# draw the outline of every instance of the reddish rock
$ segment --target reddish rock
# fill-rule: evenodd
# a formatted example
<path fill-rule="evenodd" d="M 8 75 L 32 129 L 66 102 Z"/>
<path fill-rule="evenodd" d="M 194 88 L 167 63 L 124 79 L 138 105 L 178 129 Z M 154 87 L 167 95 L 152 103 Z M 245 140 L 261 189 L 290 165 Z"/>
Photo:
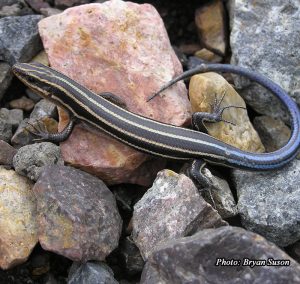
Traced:
<path fill-rule="evenodd" d="M 162 20 L 157 12 L 152 6 L 147 4 L 142 5 L 116 0 L 98 4 L 89 4 L 69 9 L 60 14 L 44 19 L 39 23 L 39 29 L 51 66 L 74 79 L 96 93 L 109 91 L 115 94 L 125 101 L 130 111 L 167 123 L 178 125 L 182 125 L 190 121 L 191 110 L 183 81 L 166 91 L 163 96 L 146 103 L 147 98 L 173 77 L 182 72 L 182 67 L 171 46 Z M 75 127 L 75 135 L 60 146 L 66 162 L 70 163 L 83 169 L 91 171 L 102 177 L 106 175 L 105 181 L 109 183 L 136 182 L 141 173 L 132 174 L 146 160 L 146 156 L 128 147 L 115 142 L 101 134 L 97 136 L 87 133 L 79 127 Z M 100 145 L 104 153 L 100 155 L 104 160 L 98 169 L 92 169 L 96 157 L 89 152 Z M 72 158 L 79 152 L 85 153 L 75 165 Z M 149 184 L 152 180 L 146 177 L 140 177 L 140 184 Z M 82 149 L 81 136 L 89 136 Z M 128 172 L 131 172 L 132 179 L 128 179 Z"/>
<path fill-rule="evenodd" d="M 92 175 L 71 167 L 53 165 L 46 168 L 36 183 L 33 189 L 37 199 L 37 209 L 38 235 L 40 243 L 44 249 L 52 251 L 76 261 L 85 262 L 89 260 L 104 260 L 107 255 L 118 246 L 119 237 L 121 233 L 122 221 L 117 209 L 115 200 L 113 195 L 102 181 Z"/>
<path fill-rule="evenodd" d="M 21 97 L 21 98 L 10 101 L 9 106 L 12 108 L 17 109 L 21 109 L 27 111 L 28 111 L 32 110 L 34 106 L 34 102 L 30 99 L 24 96 Z"/>

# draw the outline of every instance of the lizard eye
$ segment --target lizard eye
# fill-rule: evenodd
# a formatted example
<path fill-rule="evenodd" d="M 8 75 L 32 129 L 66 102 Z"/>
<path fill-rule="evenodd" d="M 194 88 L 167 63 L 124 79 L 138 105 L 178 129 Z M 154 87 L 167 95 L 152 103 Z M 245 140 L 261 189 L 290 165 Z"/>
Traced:
<path fill-rule="evenodd" d="M 28 82 L 34 83 L 32 82 L 34 82 L 34 78 L 33 77 L 29 77 L 27 78 Z"/>

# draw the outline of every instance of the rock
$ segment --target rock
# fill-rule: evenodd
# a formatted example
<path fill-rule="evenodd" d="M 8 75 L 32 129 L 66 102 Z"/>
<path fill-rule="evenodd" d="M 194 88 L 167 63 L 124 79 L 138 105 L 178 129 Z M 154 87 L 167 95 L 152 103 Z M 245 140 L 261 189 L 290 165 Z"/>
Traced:
<path fill-rule="evenodd" d="M 89 0 L 55 0 L 55 6 L 58 7 L 62 8 L 75 6 L 84 4 L 89 3 Z"/>
<path fill-rule="evenodd" d="M 131 276 L 139 274 L 142 272 L 144 266 L 144 262 L 142 257 L 138 248 L 130 238 L 131 237 L 128 237 L 121 243 L 120 248 L 120 253 L 124 260 L 125 265 L 127 274 Z"/>
<path fill-rule="evenodd" d="M 299 208 L 300 196 L 300 160 L 295 160 L 284 168 L 276 171 L 261 173 L 253 173 L 236 170 L 233 171 L 233 179 L 238 195 L 238 210 L 240 214 L 242 223 L 247 229 L 258 233 L 279 246 L 283 247 L 293 243 L 300 239 L 300 226 L 299 222 L 300 214 Z"/>
<path fill-rule="evenodd" d="M 40 243 L 45 250 L 49 250 L 69 258 L 75 261 L 85 262 L 89 260 L 104 260 L 109 253 L 118 246 L 119 237 L 121 233 L 122 221 L 117 209 L 115 200 L 112 194 L 101 180 L 89 174 L 73 168 L 64 166 L 53 165 L 46 168 L 40 176 L 33 189 L 37 199 L 38 221 L 39 226 L 38 233 Z"/>
<path fill-rule="evenodd" d="M 237 65 L 251 69 L 267 76 L 278 84 L 300 104 L 300 77 L 299 73 L 300 41 L 300 30 L 296 27 L 300 27 L 300 8 L 298 0 L 293 0 L 289 1 L 281 0 L 276 1 L 276 3 L 263 1 L 258 3 L 250 0 L 235 0 L 230 7 L 232 29 L 230 36 L 230 43 L 232 51 L 231 63 Z M 241 77 L 236 77 L 235 82 L 238 87 L 243 89 L 242 94 L 245 99 L 257 112 L 274 117 L 278 117 L 286 121 L 288 120 L 286 111 L 276 99 L 265 89 L 255 84 L 253 84 Z"/>
<path fill-rule="evenodd" d="M 46 17 L 52 16 L 58 14 L 62 12 L 62 10 L 50 7 L 48 8 L 42 8 L 40 9 L 40 13 Z"/>
<path fill-rule="evenodd" d="M 3 96 L 10 84 L 12 79 L 12 74 L 10 70 L 10 65 L 4 62 L 0 62 L 0 101 L 3 97 Z"/>
<path fill-rule="evenodd" d="M 34 102 L 30 99 L 25 96 L 22 96 L 21 98 L 10 101 L 9 106 L 12 108 L 17 109 L 21 109 L 27 111 L 28 111 L 32 110 L 34 106 Z"/>
<path fill-rule="evenodd" d="M 208 134 L 228 144 L 232 145 L 245 151 L 254 152 L 264 152 L 264 148 L 258 135 L 251 123 L 247 114 L 247 110 L 235 108 L 230 108 L 225 110 L 222 117 L 226 120 L 235 123 L 235 126 L 231 124 L 223 122 L 217 123 L 205 123 L 208 133 Z M 220 75 L 215 73 L 210 72 L 192 76 L 189 87 L 189 93 L 192 106 L 193 112 L 211 112 L 211 108 L 210 104 L 214 103 L 215 95 L 218 100 L 220 100 L 225 92 L 225 95 L 221 106 L 235 106 L 246 107 L 245 103 L 243 100 L 229 83 Z"/>
<path fill-rule="evenodd" d="M 12 166 L 13 162 L 13 158 L 17 151 L 10 145 L 4 141 L 2 140 L 0 140 L 0 165 L 5 165 Z"/>
<path fill-rule="evenodd" d="M 5 108 L 1 108 L 0 111 L 0 125 L 1 133 L 0 135 L 4 138 L 6 138 L 2 140 L 8 141 L 10 140 L 12 135 L 12 131 L 16 129 L 23 119 L 23 111 L 21 110 L 15 109 L 9 110 Z"/>
<path fill-rule="evenodd" d="M 190 56 L 188 59 L 187 66 L 186 64 L 187 68 L 188 69 L 192 69 L 203 63 L 207 62 L 206 61 L 201 59 L 198 57 L 194 56 Z"/>
<path fill-rule="evenodd" d="M 214 188 L 203 190 L 202 195 L 205 200 L 214 207 L 223 219 L 229 218 L 238 215 L 236 203 L 228 183 L 225 179 L 222 179 L 217 176 L 212 174 L 207 168 L 203 169 L 203 173 L 211 182 Z"/>
<path fill-rule="evenodd" d="M 41 97 L 29 89 L 26 89 L 25 92 L 27 96 L 35 102 L 35 103 L 40 101 L 41 99 L 42 101 L 42 97 Z"/>
<path fill-rule="evenodd" d="M 31 114 L 30 115 L 30 119 L 33 120 L 38 120 L 44 117 L 48 117 L 57 118 L 57 110 L 56 105 L 49 101 L 45 99 L 43 99 L 37 103 L 34 108 Z"/>
<path fill-rule="evenodd" d="M 75 167 L 83 167 L 85 171 L 97 176 L 104 180 L 109 185 L 122 183 L 131 183 L 146 186 L 155 178 L 157 171 L 162 170 L 167 162 L 161 159 L 152 161 L 151 160 L 147 161 L 147 157 L 143 154 L 121 143 L 99 131 L 91 130 L 86 129 L 83 125 L 75 126 L 67 141 L 60 143 L 63 160 Z M 63 126 L 59 131 L 59 132 L 63 130 Z M 75 153 L 74 149 L 78 150 Z"/>
<path fill-rule="evenodd" d="M 40 10 L 43 8 L 50 8 L 50 6 L 48 2 L 46 1 L 48 0 L 26 0 L 26 1 L 29 5 L 35 12 L 40 13 Z"/>
<path fill-rule="evenodd" d="M 13 16 L 22 16 L 32 14 L 34 13 L 27 5 L 25 1 L 21 0 L 11 1 L 6 1 L 2 0 L 0 4 L 0 18 L 4 17 Z"/>
<path fill-rule="evenodd" d="M 253 122 L 254 126 L 258 133 L 265 147 L 267 152 L 271 152 L 277 150 L 283 146 L 288 142 L 291 132 L 289 128 L 279 119 L 275 119 L 269 116 L 262 116 L 258 117 L 255 117 Z"/>
<path fill-rule="evenodd" d="M 2 108 L 0 110 L 0 140 L 4 140 L 5 142 L 9 142 L 12 136 L 12 124 L 10 123 L 9 114 L 10 113 L 8 109 Z"/>
<path fill-rule="evenodd" d="M 151 253 L 160 243 L 180 237 L 190 235 L 202 229 L 222 226 L 227 224 L 219 215 L 200 195 L 197 189 L 189 178 L 182 174 L 179 175 L 172 171 L 168 170 L 160 171 L 153 185 L 135 205 L 132 220 L 133 229 L 132 234 L 132 239 L 140 250 L 142 257 L 146 260 Z"/>
<path fill-rule="evenodd" d="M 39 177 L 43 171 L 45 166 L 56 164 L 63 165 L 63 161 L 61 157 L 60 150 L 59 146 L 56 145 L 49 142 L 41 142 L 43 143 L 38 143 L 21 147 L 17 152 L 13 159 L 13 165 L 17 173 L 26 176 L 35 182 Z"/>
<path fill-rule="evenodd" d="M 23 118 L 23 111 L 19 109 L 12 109 L 7 112 L 8 114 L 8 121 L 12 126 L 13 130 L 15 130 L 19 125 L 22 122 Z M 6 111 L 8 110 L 6 109 L 2 109 L 1 108 L 0 113 L 5 110 Z"/>
<path fill-rule="evenodd" d="M 205 61 L 208 61 L 214 63 L 220 63 L 222 61 L 222 57 L 212 52 L 207 49 L 203 48 L 204 49 L 198 50 L 195 54 L 195 56 L 200 58 L 201 59 Z"/>
<path fill-rule="evenodd" d="M 192 55 L 200 49 L 201 49 L 201 45 L 200 45 L 197 43 L 193 43 L 191 44 L 181 44 L 178 48 L 179 51 L 187 55 Z"/>
<path fill-rule="evenodd" d="M 119 208 L 132 214 L 134 204 L 142 197 L 145 191 L 141 188 L 136 188 L 135 186 L 131 185 L 122 184 L 113 187 L 113 193 L 116 199 Z"/>
<path fill-rule="evenodd" d="M 31 188 L 33 185 L 28 179 L 19 175 L 12 170 L 7 170 L 1 167 L 0 168 L 0 240 L 1 244 L 0 263 L 0 267 L 3 269 L 7 269 L 26 261 L 32 250 L 38 241 L 37 237 L 36 214 L 36 201 Z"/>
<path fill-rule="evenodd" d="M 115 0 L 99 4 L 95 3 L 67 9 L 63 13 L 43 19 L 39 24 L 39 30 L 52 67 L 64 73 L 98 94 L 104 91 L 109 91 L 119 96 L 126 104 L 128 109 L 133 112 L 157 120 L 175 125 L 181 125 L 189 123 L 191 114 L 190 105 L 186 95 L 186 91 L 183 81 L 165 91 L 163 95 L 148 103 L 145 102 L 149 96 L 160 88 L 163 84 L 182 72 L 182 67 L 171 46 L 162 20 L 156 10 L 149 4 L 140 5 L 130 2 Z M 143 185 L 149 185 L 153 180 L 154 171 L 148 171 L 145 165 L 142 173 L 149 172 L 148 176 L 143 177 L 140 173 L 140 167 L 148 157 L 118 142 L 104 134 L 100 134 L 86 130 L 79 126 L 75 126 L 75 129 L 69 139 L 61 145 L 62 155 L 67 163 L 88 171 L 100 177 L 108 184 L 137 182 Z M 64 127 L 66 119 L 60 117 L 60 129 Z M 83 153 L 79 159 L 73 160 L 79 152 Z M 83 144 L 81 138 L 86 137 Z M 98 163 L 94 163 L 97 156 Z"/>
<path fill-rule="evenodd" d="M 225 17 L 225 13 L 223 4 L 221 0 L 214 0 L 203 6 L 197 9 L 195 15 L 195 21 L 198 31 L 199 37 L 202 43 L 206 49 L 210 50 L 219 55 L 225 55 L 226 49 L 227 49 L 226 44 L 226 38 Z"/>
<path fill-rule="evenodd" d="M 40 38 L 38 33 L 37 24 L 43 17 L 39 15 L 26 15 L 28 16 L 11 17 L 7 17 L 0 19 L 0 38 L 2 39 L 0 42 L 0 60 L 8 62 L 11 66 L 17 62 L 26 62 L 28 61 L 41 50 L 42 46 Z"/>
<path fill-rule="evenodd" d="M 41 128 L 46 130 L 46 132 L 52 133 L 56 133 L 57 131 L 57 121 L 52 118 L 46 117 L 44 117 L 38 120 L 39 121 L 28 119 L 24 119 L 20 124 L 18 128 L 13 136 L 11 140 L 12 145 L 13 145 L 17 148 L 30 144 L 32 144 L 37 137 L 28 131 L 34 131 L 34 130 L 33 126 L 37 128 Z"/>
<path fill-rule="evenodd" d="M 118 284 L 119 282 L 115 280 L 113 272 L 110 267 L 106 264 L 102 262 L 89 262 L 81 264 L 80 263 L 76 263 L 74 262 L 71 267 L 70 270 L 67 284 Z"/>
<path fill-rule="evenodd" d="M 300 266 L 291 258 L 285 253 L 273 244 L 267 241 L 262 237 L 256 234 L 237 227 L 226 226 L 215 229 L 206 229 L 192 236 L 179 239 L 167 242 L 160 246 L 150 257 L 144 268 L 140 284 L 169 283 L 223 283 L 227 284 L 242 283 L 299 283 L 300 279 Z M 272 261 L 272 259 L 288 263 L 288 265 L 263 265 L 263 262 Z M 252 268 L 247 261 L 261 261 L 260 266 L 258 262 Z"/>
<path fill-rule="evenodd" d="M 48 57 L 45 51 L 44 50 L 42 51 L 35 56 L 31 61 L 32 62 L 37 62 L 43 64 L 47 66 L 49 66 L 49 62 Z M 37 96 L 40 98 L 41 98 L 40 96 L 36 95 Z"/>

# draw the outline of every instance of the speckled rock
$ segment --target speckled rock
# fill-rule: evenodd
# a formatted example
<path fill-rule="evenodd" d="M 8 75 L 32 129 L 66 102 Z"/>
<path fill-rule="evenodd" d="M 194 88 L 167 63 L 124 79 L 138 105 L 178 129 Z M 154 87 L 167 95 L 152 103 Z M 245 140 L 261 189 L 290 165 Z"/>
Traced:
<path fill-rule="evenodd" d="M 182 67 L 171 46 L 162 20 L 156 10 L 149 4 L 139 5 L 134 3 L 117 0 L 113 0 L 100 4 L 94 3 L 67 9 L 63 13 L 43 19 L 39 24 L 39 30 L 52 67 L 64 73 L 98 94 L 104 91 L 109 91 L 115 94 L 124 101 L 130 111 L 161 121 L 177 125 L 181 125 L 189 122 L 191 113 L 190 106 L 183 81 L 165 91 L 163 95 L 146 104 L 146 99 L 174 76 L 182 73 Z M 153 174 L 144 177 L 136 170 L 146 160 L 146 156 L 122 144 L 104 136 L 91 132 L 87 135 L 79 126 L 75 126 L 75 131 L 66 142 L 61 145 L 62 154 L 66 162 L 93 173 L 108 183 L 129 183 L 138 182 L 144 185 L 152 183 Z M 74 161 L 74 157 L 79 152 L 86 154 Z M 90 138 L 83 144 L 81 139 L 82 135 Z M 100 162 L 95 164 L 95 156 Z M 62 124 L 66 122 L 62 118 Z"/>
<path fill-rule="evenodd" d="M 0 241 L 1 245 L 0 254 L 0 267 L 3 269 L 7 269 L 26 261 L 32 250 L 38 241 L 37 237 L 36 214 L 36 201 L 31 189 L 33 185 L 30 180 L 17 174 L 17 173 L 12 170 L 7 170 L 1 167 L 0 168 Z"/>
<path fill-rule="evenodd" d="M 9 121 L 9 110 L 7 109 L 2 108 L 1 110 L 0 108 L 0 139 L 6 142 L 9 142 L 12 136 L 12 125 Z"/>
<path fill-rule="evenodd" d="M 74 262 L 70 269 L 67 283 L 70 284 L 118 284 L 119 282 L 115 280 L 114 275 L 112 270 L 107 264 L 99 262 L 89 262 L 81 264 L 80 263 L 76 263 Z"/>
<path fill-rule="evenodd" d="M 153 185 L 135 205 L 133 214 L 132 223 L 133 228 L 132 235 L 132 239 L 138 247 L 144 259 L 147 259 L 156 246 L 165 241 L 189 235 L 201 229 L 222 226 L 227 224 L 219 215 L 200 195 L 197 189 L 189 178 L 182 174 L 179 175 L 172 171 L 168 170 L 164 170 L 159 173 Z"/>
<path fill-rule="evenodd" d="M 40 243 L 44 249 L 52 251 L 76 261 L 85 262 L 89 260 L 104 260 L 109 253 L 118 246 L 119 237 L 121 233 L 122 221 L 117 209 L 115 200 L 113 195 L 101 180 L 89 174 L 71 167 L 54 165 L 46 168 L 35 185 L 33 189 L 37 199 L 38 221 L 38 234 Z"/>
<path fill-rule="evenodd" d="M 230 43 L 232 52 L 232 56 L 231 60 L 232 64 L 242 66 L 266 75 L 286 90 L 300 104 L 300 78 L 299 69 L 300 47 L 300 8 L 298 0 L 284 1 L 286 0 L 268 1 L 233 0 L 230 6 L 230 16 L 232 29 L 230 35 Z M 236 77 L 235 82 L 239 88 L 244 89 L 241 93 L 246 100 L 257 112 L 287 120 L 287 113 L 280 103 L 263 88 L 253 84 L 241 77 Z"/>
<path fill-rule="evenodd" d="M 23 111 L 19 109 L 12 109 L 7 112 L 8 114 L 8 121 L 12 126 L 13 130 L 15 130 L 19 125 L 23 119 Z M 4 110 L 6 111 L 6 109 L 2 109 L 0 111 L 1 113 Z"/>
<path fill-rule="evenodd" d="M 222 0 L 213 0 L 204 5 L 196 10 L 195 15 L 195 21 L 198 31 L 199 36 L 202 43 L 208 50 L 215 51 L 219 55 L 224 55 L 226 50 L 226 41 L 225 36 L 226 32 L 225 25 L 225 12 Z"/>
<path fill-rule="evenodd" d="M 271 152 L 277 150 L 287 143 L 289 139 L 291 132 L 288 126 L 285 125 L 284 122 L 279 119 L 275 119 L 269 116 L 261 116 L 259 117 L 255 117 L 253 123 L 255 128 L 259 134 L 260 137 L 265 147 L 267 152 Z"/>
<path fill-rule="evenodd" d="M 38 33 L 37 24 L 43 17 L 39 15 L 29 15 L 25 16 L 7 17 L 0 19 L 0 60 L 5 61 L 12 65 L 17 62 L 25 62 L 29 60 L 41 50 L 42 46 L 40 38 Z"/>
<path fill-rule="evenodd" d="M 299 222 L 300 216 L 299 206 L 300 198 L 300 160 L 295 160 L 284 168 L 276 171 L 261 173 L 253 173 L 237 170 L 233 170 L 233 179 L 238 195 L 238 210 L 240 214 L 242 223 L 247 229 L 258 233 L 279 246 L 283 247 L 293 243 L 300 239 L 300 226 Z"/>
<path fill-rule="evenodd" d="M 10 65 L 4 62 L 0 62 L 0 100 L 1 100 L 5 92 L 9 86 L 11 82 L 12 78 L 12 74 L 10 70 Z"/>
<path fill-rule="evenodd" d="M 12 109 L 14 110 L 9 110 L 5 108 L 1 108 L 0 111 L 0 139 L 9 142 L 12 136 L 13 132 L 13 131 L 20 123 L 23 119 L 23 112 L 22 110 Z"/>
<path fill-rule="evenodd" d="M 264 148 L 258 135 L 251 123 L 247 114 L 247 111 L 243 109 L 229 108 L 224 111 L 223 115 L 223 119 L 227 120 L 236 124 L 235 126 L 225 122 L 213 123 L 206 123 L 206 127 L 209 134 L 226 143 L 246 151 L 253 152 L 263 152 Z M 228 82 L 220 75 L 215 73 L 210 72 L 193 76 L 190 82 L 189 91 L 193 112 L 211 112 L 211 108 L 210 104 L 214 103 L 215 95 L 220 100 L 224 92 L 226 93 L 221 106 L 229 106 L 229 105 L 245 107 L 245 103 L 243 100 Z"/>
<path fill-rule="evenodd" d="M 4 141 L 2 140 L 0 140 L 0 165 L 5 165 L 12 166 L 13 162 L 13 158 L 17 151 L 10 145 Z"/>
<path fill-rule="evenodd" d="M 17 173 L 26 176 L 32 180 L 36 181 L 40 175 L 43 171 L 45 166 L 56 164 L 63 165 L 63 161 L 60 152 L 60 148 L 54 144 L 49 142 L 41 142 L 43 143 L 38 143 L 21 147 L 17 152 L 13 159 L 13 165 Z"/>
<path fill-rule="evenodd" d="M 284 252 L 274 245 L 255 233 L 249 232 L 241 228 L 228 226 L 220 228 L 204 230 L 190 237 L 183 238 L 167 242 L 159 247 L 150 257 L 144 268 L 140 283 L 145 284 L 168 283 L 192 283 L 196 284 L 221 283 L 231 284 L 246 283 L 299 283 L 300 279 L 300 266 Z M 262 265 L 264 261 L 268 262 L 268 259 L 283 260 L 289 265 Z M 260 265 L 258 263 L 252 267 L 247 261 L 262 261 Z"/>

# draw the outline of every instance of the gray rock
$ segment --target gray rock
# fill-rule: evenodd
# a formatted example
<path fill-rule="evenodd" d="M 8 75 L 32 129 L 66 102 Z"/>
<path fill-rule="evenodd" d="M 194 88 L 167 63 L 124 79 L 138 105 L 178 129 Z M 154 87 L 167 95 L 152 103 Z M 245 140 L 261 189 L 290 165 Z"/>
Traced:
<path fill-rule="evenodd" d="M 119 214 L 113 194 L 109 190 L 101 180 L 89 174 L 77 169 L 70 167 L 54 165 L 45 168 L 45 169 L 34 186 L 33 190 L 37 199 L 37 203 L 39 231 L 38 232 L 40 245 L 46 250 L 52 251 L 71 259 L 71 260 L 85 262 L 91 260 L 103 260 L 117 247 L 122 227 L 122 220 Z"/>
<path fill-rule="evenodd" d="M 43 17 L 39 15 L 26 15 L 28 16 L 23 16 L 7 17 L 0 19 L 0 60 L 8 62 L 11 66 L 17 62 L 27 62 L 42 49 L 42 44 L 39 36 L 37 24 Z"/>
<path fill-rule="evenodd" d="M 258 133 L 265 147 L 267 152 L 271 152 L 277 150 L 286 144 L 289 139 L 291 132 L 289 128 L 284 124 L 284 122 L 279 119 L 275 119 L 269 116 L 261 116 L 259 117 L 255 117 L 254 121 L 253 122 L 254 126 Z"/>
<path fill-rule="evenodd" d="M 43 170 L 46 165 L 59 164 L 63 165 L 63 160 L 62 160 L 59 146 L 56 145 L 49 142 L 44 142 L 42 143 L 38 143 L 21 147 L 17 152 L 13 159 L 13 165 L 16 172 L 22 175 L 26 176 L 32 180 L 36 181 L 39 177 Z"/>
<path fill-rule="evenodd" d="M 56 105 L 49 101 L 45 99 L 42 99 L 36 104 L 33 110 L 30 115 L 30 119 L 31 121 L 36 120 L 38 120 L 44 117 L 48 117 L 57 118 L 57 109 Z"/>
<path fill-rule="evenodd" d="M 300 266 L 284 252 L 274 245 L 255 233 L 249 232 L 241 228 L 227 226 L 222 228 L 204 230 L 192 236 L 170 241 L 157 248 L 150 257 L 144 268 L 140 284 L 173 283 L 171 284 L 191 283 L 195 284 L 224 283 L 232 284 L 237 283 L 265 283 L 269 284 L 290 283 L 300 283 Z M 285 260 L 289 266 L 259 265 L 252 267 L 246 265 L 247 259 L 252 260 L 256 260 L 267 261 L 272 258 L 278 260 Z M 236 265 L 224 265 L 224 262 L 230 263 L 236 261 Z"/>
<path fill-rule="evenodd" d="M 268 1 L 235 0 L 230 4 L 231 24 L 232 29 L 230 39 L 232 54 L 232 58 L 231 63 L 237 65 L 245 67 L 266 75 L 280 85 L 284 89 L 300 104 L 300 74 L 299 69 L 300 47 L 300 9 L 299 0 L 292 0 L 288 1 L 282 0 Z M 286 111 L 273 96 L 272 96 L 264 89 L 255 84 L 253 84 L 241 77 L 236 77 L 235 82 L 239 88 L 243 88 L 242 95 L 246 100 L 257 112 L 280 118 L 287 122 Z"/>
<path fill-rule="evenodd" d="M 15 148 L 14 148 L 10 145 L 4 141 L 2 140 L 0 140 L 0 165 L 4 165 L 11 166 L 13 165 L 13 158 L 17 152 Z"/>
<path fill-rule="evenodd" d="M 220 216 L 200 195 L 197 189 L 191 180 L 186 176 L 182 174 L 179 175 L 172 171 L 168 170 L 162 170 L 158 175 L 153 185 L 145 194 L 140 201 L 135 204 L 132 221 L 133 230 L 132 233 L 132 238 L 139 249 L 144 259 L 148 257 L 151 252 L 159 243 L 180 237 L 190 235 L 201 229 L 222 226 L 227 224 Z"/>
<path fill-rule="evenodd" d="M 13 76 L 12 75 L 10 65 L 4 62 L 0 62 L 0 101 L 3 97 L 3 96 L 10 84 Z"/>
<path fill-rule="evenodd" d="M 17 4 L 21 1 L 19 0 L 1 0 L 0 4 L 0 8 L 3 8 L 5 6 L 10 6 L 16 4 Z"/>
<path fill-rule="evenodd" d="M 202 191 L 202 195 L 206 201 L 214 207 L 218 212 L 223 219 L 235 216 L 238 214 L 236 203 L 228 183 L 227 181 L 218 177 L 214 175 L 206 168 L 203 170 L 203 174 L 211 181 L 213 187 L 209 189 Z"/>
<path fill-rule="evenodd" d="M 0 140 L 4 140 L 5 142 L 9 142 L 12 136 L 12 124 L 10 123 L 9 116 L 9 110 L 4 108 L 0 109 Z"/>
<path fill-rule="evenodd" d="M 261 173 L 254 172 L 254 173 L 237 170 L 233 170 L 233 181 L 237 190 L 238 198 L 238 210 L 240 214 L 242 223 L 247 229 L 258 233 L 279 246 L 283 247 L 293 243 L 300 239 L 300 212 L 299 208 L 300 200 L 300 160 L 295 160 L 284 168 L 276 171 Z"/>
<path fill-rule="evenodd" d="M 27 3 L 23 0 L 15 0 L 11 1 L 1 0 L 0 7 L 0 18 L 4 17 L 13 16 L 22 16 L 31 14 L 35 13 L 27 6 Z"/>
<path fill-rule="evenodd" d="M 74 262 L 71 267 L 69 272 L 68 279 L 68 284 L 118 284 L 118 281 L 115 280 L 113 272 L 109 266 L 104 263 L 98 262 L 89 262 L 82 264 Z"/>
<path fill-rule="evenodd" d="M 9 110 L 5 108 L 1 108 L 0 111 L 0 139 L 6 141 L 6 142 L 10 141 L 11 137 L 12 137 L 13 129 L 16 129 L 23 119 L 23 111 L 17 109 Z"/>
<path fill-rule="evenodd" d="M 46 17 L 47 17 L 58 14 L 62 12 L 62 10 L 50 7 L 48 8 L 42 8 L 40 9 L 40 13 Z"/>
<path fill-rule="evenodd" d="M 16 129 L 20 124 L 23 120 L 23 110 L 19 109 L 10 109 L 8 115 L 8 120 L 11 125 L 12 125 L 13 129 Z"/>

